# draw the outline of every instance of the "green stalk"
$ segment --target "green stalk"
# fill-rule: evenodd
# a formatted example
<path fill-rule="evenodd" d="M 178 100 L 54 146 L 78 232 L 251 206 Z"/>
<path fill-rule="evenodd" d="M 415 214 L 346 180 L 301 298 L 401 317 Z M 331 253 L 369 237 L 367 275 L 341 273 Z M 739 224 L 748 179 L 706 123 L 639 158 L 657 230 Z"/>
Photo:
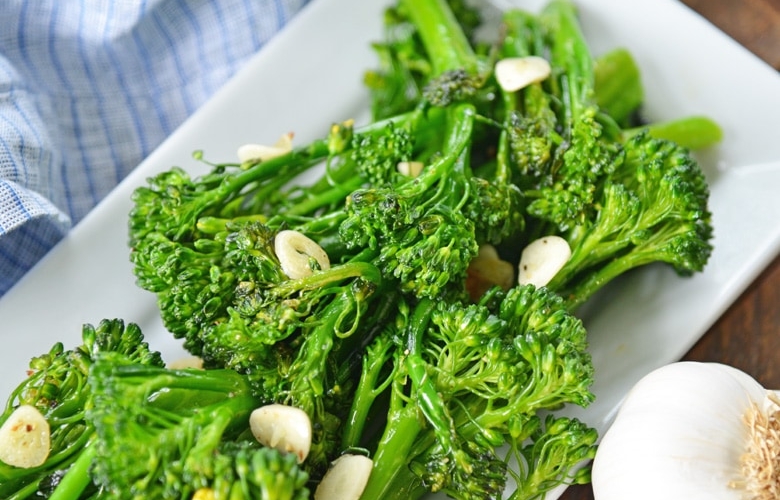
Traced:
<path fill-rule="evenodd" d="M 575 121 L 586 109 L 595 104 L 594 97 L 594 64 L 590 51 L 580 27 L 575 7 L 570 0 L 551 0 L 540 14 L 540 19 L 549 32 L 553 35 L 551 42 L 551 63 L 563 70 L 562 79 L 564 87 L 563 91 L 567 103 L 566 107 L 569 119 Z"/>
<path fill-rule="evenodd" d="M 370 419 L 376 399 L 382 395 L 392 382 L 394 373 L 384 374 L 389 362 L 392 358 L 395 345 L 387 329 L 387 322 L 392 320 L 398 309 L 398 303 L 400 296 L 398 291 L 388 290 L 372 316 L 374 325 L 365 338 L 361 340 L 361 348 L 352 352 L 355 365 L 360 364 L 361 371 L 349 413 L 345 421 L 342 436 L 342 448 L 346 449 L 365 445 L 370 438 L 364 434 L 364 430 Z M 340 375 L 338 380 L 344 380 L 346 376 Z M 383 373 L 386 378 L 380 382 Z"/>
<path fill-rule="evenodd" d="M 48 500 L 68 500 L 77 499 L 86 488 L 91 484 L 92 480 L 89 471 L 93 461 L 96 456 L 95 446 L 88 444 L 82 451 L 79 456 L 59 482 L 56 488 L 52 493 Z"/>
<path fill-rule="evenodd" d="M 411 191 L 405 195 L 418 195 L 426 192 L 449 172 L 453 170 L 453 166 L 458 162 L 461 156 L 469 147 L 473 134 L 476 111 L 471 104 L 461 104 L 447 110 L 446 123 L 447 130 L 443 149 L 444 153 L 440 159 L 424 169 L 421 175 L 403 186 Z"/>
<path fill-rule="evenodd" d="M 401 0 L 402 4 L 406 9 L 413 23 L 417 27 L 434 69 L 434 77 L 451 70 L 463 69 L 470 73 L 476 73 L 478 69 L 478 62 L 470 43 L 454 15 L 449 8 L 445 0 Z"/>
<path fill-rule="evenodd" d="M 253 182 L 269 178 L 283 177 L 287 179 L 292 179 L 309 168 L 327 155 L 329 151 L 327 139 L 321 139 L 313 142 L 308 146 L 269 160 L 257 163 L 232 178 L 228 178 L 216 188 L 201 195 L 196 204 L 189 212 L 188 217 L 184 219 L 177 233 L 173 234 L 173 239 L 180 239 L 194 226 L 197 219 L 207 208 L 229 199 L 233 195 L 238 193 L 246 186 Z M 231 201 L 224 206 L 232 208 Z M 238 200 L 244 200 L 241 196 Z"/>
<path fill-rule="evenodd" d="M 23 500 L 31 497 L 39 491 L 40 482 L 44 479 L 42 478 L 36 478 L 32 483 L 28 484 L 21 488 L 13 492 L 11 496 L 6 500 Z"/>
<path fill-rule="evenodd" d="M 313 213 L 319 208 L 343 201 L 352 192 L 360 187 L 364 181 L 356 175 L 341 183 L 334 186 L 329 190 L 307 198 L 286 210 L 284 214 L 286 216 L 308 215 Z"/>
<path fill-rule="evenodd" d="M 411 397 L 413 401 L 407 401 L 397 394 L 403 388 L 393 387 L 393 400 L 388 417 L 388 422 L 374 457 L 374 468 L 361 498 L 367 499 L 414 498 L 408 494 L 419 487 L 419 480 L 409 469 L 410 454 L 418 435 L 422 430 L 423 422 L 418 415 L 419 407 L 417 403 L 420 399 L 426 400 L 431 395 L 429 390 L 417 396 L 416 391 L 417 387 L 413 387 Z M 437 304 L 433 300 L 423 299 L 415 308 L 406 326 L 406 349 L 403 355 L 404 365 L 413 372 L 408 374 L 419 383 L 412 386 L 418 386 L 421 379 L 426 380 L 425 374 L 420 372 L 421 366 L 417 363 L 405 361 L 412 357 L 418 360 L 423 335 L 430 319 L 430 314 Z"/>
<path fill-rule="evenodd" d="M 304 290 L 323 288 L 332 283 L 351 278 L 362 278 L 373 283 L 378 284 L 383 280 L 380 271 L 372 264 L 368 262 L 355 261 L 334 266 L 324 271 L 316 272 L 309 276 L 295 280 L 287 280 L 277 285 L 274 289 L 274 294 L 279 297 L 287 297 L 299 291 Z"/>
<path fill-rule="evenodd" d="M 389 350 L 393 345 L 383 339 L 385 345 L 377 346 L 371 346 L 366 354 L 357 388 L 354 395 L 350 411 L 344 425 L 342 436 L 342 448 L 347 449 L 360 446 L 364 440 L 364 429 L 370 417 L 374 403 L 389 385 L 393 378 L 388 377 L 384 382 L 379 383 L 380 376 L 389 357 Z M 373 352 L 372 348 L 376 349 L 380 352 Z"/>
<path fill-rule="evenodd" d="M 388 415 L 388 425 L 374 456 L 374 467 L 361 497 L 364 500 L 374 500 L 378 499 L 387 500 L 408 500 L 420 497 L 425 491 L 416 475 L 409 469 L 409 458 L 415 439 L 422 430 L 422 422 L 418 417 L 416 408 L 412 406 L 406 406 L 396 411 L 391 411 Z"/>

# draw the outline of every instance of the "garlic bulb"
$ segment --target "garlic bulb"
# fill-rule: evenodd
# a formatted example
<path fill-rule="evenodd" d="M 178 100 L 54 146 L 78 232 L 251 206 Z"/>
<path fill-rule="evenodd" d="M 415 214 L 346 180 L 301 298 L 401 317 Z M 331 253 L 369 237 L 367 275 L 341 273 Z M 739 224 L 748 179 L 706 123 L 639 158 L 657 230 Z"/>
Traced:
<path fill-rule="evenodd" d="M 780 498 L 780 402 L 773 391 L 767 391 L 756 380 L 736 368 L 716 363 L 680 362 L 667 365 L 648 374 L 633 387 L 622 404 L 612 425 L 604 435 L 592 465 L 592 485 L 596 500 L 658 500 L 706 500 L 733 499 L 767 500 Z"/>

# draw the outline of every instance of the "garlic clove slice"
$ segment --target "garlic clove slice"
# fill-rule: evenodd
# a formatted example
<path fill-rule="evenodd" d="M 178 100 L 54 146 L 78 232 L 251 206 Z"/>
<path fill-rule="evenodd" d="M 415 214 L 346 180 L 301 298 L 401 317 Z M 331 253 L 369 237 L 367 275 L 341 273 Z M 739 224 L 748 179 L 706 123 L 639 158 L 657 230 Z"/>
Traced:
<path fill-rule="evenodd" d="M 251 143 L 240 146 L 237 151 L 238 160 L 242 163 L 252 161 L 266 161 L 288 153 L 292 151 L 292 143 L 293 133 L 282 134 L 279 140 L 272 146 Z"/>
<path fill-rule="evenodd" d="M 282 149 L 288 152 L 292 150 L 293 140 L 294 135 L 291 131 L 287 133 L 283 134 L 279 138 L 274 145 L 274 147 Z"/>
<path fill-rule="evenodd" d="M 204 361 L 201 357 L 197 356 L 186 356 L 170 361 L 172 362 L 167 363 L 167 368 L 172 369 L 203 369 L 204 365 Z"/>
<path fill-rule="evenodd" d="M 0 461 L 8 465 L 23 468 L 37 467 L 45 463 L 51 449 L 50 427 L 47 421 L 36 407 L 29 405 L 21 405 L 12 412 L 0 428 Z"/>
<path fill-rule="evenodd" d="M 345 454 L 332 462 L 331 466 L 323 477 L 314 494 L 314 500 L 359 500 L 369 479 L 373 466 L 373 461 L 364 455 Z"/>
<path fill-rule="evenodd" d="M 280 404 L 271 404 L 255 409 L 250 416 L 250 429 L 255 438 L 264 446 L 271 447 L 286 453 L 292 453 L 296 455 L 299 463 L 303 462 L 307 457 L 311 447 L 312 435 L 312 426 L 309 416 L 302 409 Z"/>
<path fill-rule="evenodd" d="M 314 272 L 310 264 L 310 259 L 314 259 L 321 270 L 330 269 L 330 262 L 327 253 L 315 242 L 298 231 L 290 230 L 282 230 L 275 236 L 275 252 L 280 262 L 283 271 L 290 279 L 299 279 L 310 275 Z"/>
<path fill-rule="evenodd" d="M 538 287 L 546 286 L 567 262 L 571 256 L 571 250 L 566 240 L 558 236 L 546 236 L 533 241 L 523 249 L 519 265 L 518 283 L 521 285 L 532 284 Z"/>
<path fill-rule="evenodd" d="M 489 244 L 483 244 L 478 248 L 478 253 L 471 261 L 467 269 L 466 288 L 473 300 L 477 301 L 487 290 L 496 285 L 505 290 L 511 288 L 515 280 L 515 272 L 511 263 L 501 259 L 495 247 Z"/>
<path fill-rule="evenodd" d="M 549 77 L 551 73 L 551 67 L 548 61 L 542 57 L 536 56 L 526 56 L 501 59 L 495 64 L 495 76 L 501 88 L 508 92 L 514 92 L 523 88 L 533 83 L 539 82 Z"/>
<path fill-rule="evenodd" d="M 398 172 L 405 176 L 415 178 L 419 176 L 422 171 L 424 167 L 424 163 L 417 161 L 402 161 L 397 164 L 397 168 Z"/>

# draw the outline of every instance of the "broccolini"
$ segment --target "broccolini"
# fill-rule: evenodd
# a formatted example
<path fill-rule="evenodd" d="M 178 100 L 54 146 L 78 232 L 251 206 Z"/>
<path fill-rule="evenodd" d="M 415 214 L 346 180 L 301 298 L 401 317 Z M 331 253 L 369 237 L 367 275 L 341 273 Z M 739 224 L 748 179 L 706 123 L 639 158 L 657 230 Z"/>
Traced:
<path fill-rule="evenodd" d="M 66 358 L 61 346 L 33 363 L 48 366 L 14 393 L 4 413 L 30 399 L 54 422 L 57 450 L 44 469 L 19 471 L 0 466 L 0 495 L 11 497 L 130 498 L 307 498 L 340 455 L 359 453 L 374 461 L 362 499 L 415 499 L 437 491 L 456 499 L 538 499 L 560 484 L 587 482 L 597 436 L 587 423 L 556 414 L 564 405 L 589 405 L 594 372 L 578 307 L 619 275 L 652 262 L 664 262 L 683 275 L 703 270 L 710 255 L 712 234 L 706 178 L 689 150 L 719 140 L 718 127 L 706 118 L 686 117 L 663 124 L 643 122 L 641 74 L 629 52 L 620 49 L 595 59 L 590 52 L 570 0 L 552 0 L 538 14 L 511 8 L 502 14 L 495 39 L 480 40 L 481 13 L 461 0 L 399 0 L 386 10 L 384 36 L 374 44 L 378 68 L 366 71 L 365 82 L 371 94 L 372 121 L 358 126 L 351 119 L 331 125 L 318 139 L 274 156 L 210 164 L 210 172 L 195 179 L 178 166 L 158 174 L 134 192 L 129 225 L 130 256 L 138 285 L 156 295 L 164 326 L 204 363 L 204 370 L 169 370 L 132 325 L 126 345 Z M 303 462 L 250 440 L 247 417 L 254 408 L 274 402 L 294 406 L 311 418 L 311 450 Z M 518 284 L 517 258 L 530 242 L 549 235 L 564 238 L 571 256 L 545 284 Z M 518 90 L 503 88 L 493 69 L 500 58 L 543 57 L 551 74 Z M 513 277 L 476 277 L 474 264 L 480 254 L 507 261 Z M 292 234 L 317 251 L 280 247 L 284 235 Z M 302 271 L 292 273 L 286 263 L 292 255 Z"/>

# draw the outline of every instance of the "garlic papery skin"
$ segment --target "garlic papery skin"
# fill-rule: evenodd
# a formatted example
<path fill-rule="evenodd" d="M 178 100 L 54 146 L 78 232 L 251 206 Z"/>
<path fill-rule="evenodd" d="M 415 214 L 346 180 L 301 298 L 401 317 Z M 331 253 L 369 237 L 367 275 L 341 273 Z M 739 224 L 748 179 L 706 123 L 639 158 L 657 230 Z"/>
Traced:
<path fill-rule="evenodd" d="M 621 406 L 612 425 L 603 436 L 592 466 L 592 486 L 596 500 L 698 500 L 743 499 L 764 500 L 777 496 L 756 496 L 750 491 L 757 488 L 753 478 L 743 475 L 743 465 L 750 443 L 756 439 L 746 421 L 752 410 L 765 413 L 773 404 L 768 400 L 773 394 L 744 372 L 729 366 L 716 363 L 680 362 L 660 367 L 642 378 L 629 392 Z"/>

